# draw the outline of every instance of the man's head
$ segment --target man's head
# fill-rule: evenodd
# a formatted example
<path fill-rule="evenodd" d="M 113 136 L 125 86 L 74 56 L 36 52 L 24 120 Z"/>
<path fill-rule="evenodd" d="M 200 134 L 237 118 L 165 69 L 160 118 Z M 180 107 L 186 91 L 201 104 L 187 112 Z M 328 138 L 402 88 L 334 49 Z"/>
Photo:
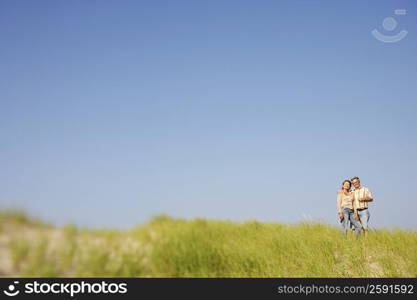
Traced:
<path fill-rule="evenodd" d="M 355 188 L 356 189 L 360 188 L 361 184 L 360 186 L 360 181 L 359 177 L 355 176 L 357 177 L 353 177 L 351 180 L 352 183 Z"/>

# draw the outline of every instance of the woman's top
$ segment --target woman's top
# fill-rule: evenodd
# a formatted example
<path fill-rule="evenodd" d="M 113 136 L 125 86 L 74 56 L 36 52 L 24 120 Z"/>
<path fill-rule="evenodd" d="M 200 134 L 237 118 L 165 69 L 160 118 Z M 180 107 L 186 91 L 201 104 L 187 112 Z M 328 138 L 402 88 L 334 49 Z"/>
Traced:
<path fill-rule="evenodd" d="M 348 208 L 352 209 L 354 208 L 353 206 L 354 194 L 351 192 L 348 193 L 348 195 L 344 195 L 346 194 L 342 191 L 338 191 L 337 196 L 337 207 L 338 213 L 342 213 L 342 209 L 344 208 Z"/>

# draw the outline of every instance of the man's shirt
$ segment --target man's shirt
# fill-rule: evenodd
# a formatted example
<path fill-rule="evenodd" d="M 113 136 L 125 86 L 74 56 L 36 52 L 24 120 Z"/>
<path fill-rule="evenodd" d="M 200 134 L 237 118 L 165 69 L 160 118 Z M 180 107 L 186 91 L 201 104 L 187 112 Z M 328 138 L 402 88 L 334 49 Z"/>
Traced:
<path fill-rule="evenodd" d="M 358 189 L 355 189 L 353 190 L 355 205 L 357 209 L 361 209 L 368 208 L 368 202 L 360 202 L 359 199 L 362 198 L 373 198 L 371 193 L 368 188 L 362 186 Z"/>

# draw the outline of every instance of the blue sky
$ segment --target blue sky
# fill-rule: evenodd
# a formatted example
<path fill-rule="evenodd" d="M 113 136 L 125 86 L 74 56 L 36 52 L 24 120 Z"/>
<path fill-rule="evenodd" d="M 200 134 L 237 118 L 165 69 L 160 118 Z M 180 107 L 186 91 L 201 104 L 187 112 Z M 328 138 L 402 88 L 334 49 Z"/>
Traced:
<path fill-rule="evenodd" d="M 296 223 L 307 218 L 337 224 L 335 195 L 343 180 L 357 175 L 373 193 L 376 201 L 370 205 L 371 227 L 417 228 L 417 200 L 416 196 L 417 142 L 417 1 L 255 1 L 3 1 L 0 5 L 0 208 L 18 207 L 59 225 L 71 222 L 84 226 L 125 228 L 145 222 L 154 215 L 164 213 L 174 217 L 191 218 L 200 217 L 241 221 L 252 219 L 263 221 Z M 370 32 L 374 29 L 391 36 L 405 28 L 409 34 L 398 43 L 384 43 L 374 38 Z M 385 17 L 393 17 L 399 23 L 395 30 L 388 32 L 381 26 Z M 394 9 L 407 9 L 407 15 L 394 15 Z"/>

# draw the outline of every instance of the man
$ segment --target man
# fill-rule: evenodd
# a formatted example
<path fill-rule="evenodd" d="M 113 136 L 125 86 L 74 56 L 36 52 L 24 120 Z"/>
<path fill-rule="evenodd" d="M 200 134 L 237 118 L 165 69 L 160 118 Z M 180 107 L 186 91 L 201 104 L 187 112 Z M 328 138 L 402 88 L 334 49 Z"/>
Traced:
<path fill-rule="evenodd" d="M 365 187 L 361 186 L 360 179 L 357 177 L 353 177 L 351 181 L 355 188 L 353 192 L 354 194 L 354 199 L 358 214 L 360 222 L 361 222 L 365 237 L 366 238 L 368 234 L 368 223 L 370 215 L 368 208 L 368 202 L 372 202 L 373 198 L 371 192 Z"/>

